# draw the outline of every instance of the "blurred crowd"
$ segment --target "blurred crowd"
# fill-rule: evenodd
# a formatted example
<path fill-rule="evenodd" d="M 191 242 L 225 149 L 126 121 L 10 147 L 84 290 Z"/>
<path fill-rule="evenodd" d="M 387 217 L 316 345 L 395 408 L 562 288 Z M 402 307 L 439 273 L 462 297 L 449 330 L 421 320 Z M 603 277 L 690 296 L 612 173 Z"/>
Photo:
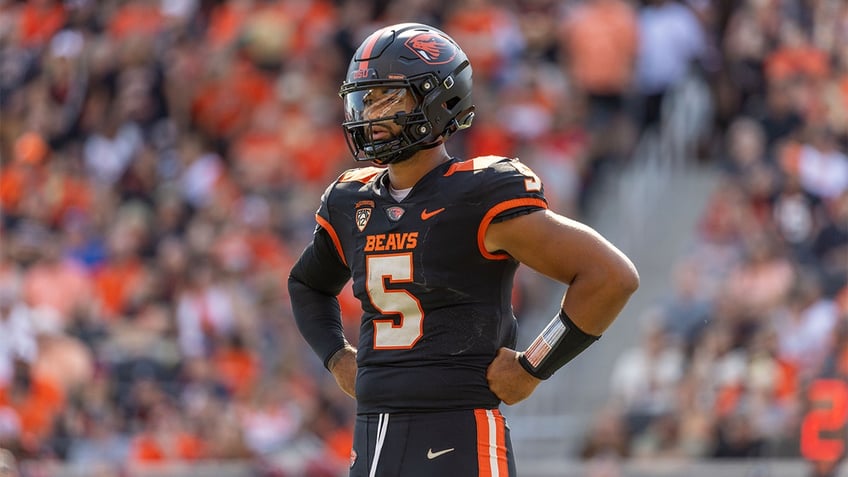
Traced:
<path fill-rule="evenodd" d="M 794 455 L 808 384 L 824 374 L 848 378 L 848 85 L 848 4 L 839 0 L 214 0 L 0 0 L 0 446 L 23 458 L 95 468 L 197 459 L 246 459 L 270 473 L 296 468 L 310 476 L 332 475 L 349 460 L 353 406 L 301 340 L 290 315 L 285 285 L 290 266 L 311 235 L 318 198 L 329 182 L 354 164 L 343 137 L 338 90 L 353 51 L 376 27 L 408 20 L 442 28 L 457 40 L 473 62 L 477 111 L 474 127 L 451 139 L 448 151 L 460 157 L 493 154 L 520 157 L 545 179 L 546 194 L 554 209 L 580 219 L 602 175 L 625 162 L 646 135 L 687 135 L 669 120 L 669 99 L 693 76 L 710 85 L 711 118 L 682 151 L 722 167 L 724 178 L 702 216 L 697 241 L 675 270 L 668 301 L 650 310 L 644 344 L 624 355 L 613 377 L 610 402 L 587 435 L 583 457 Z M 539 293 L 532 274 L 520 274 L 516 299 L 518 315 Z M 347 331 L 355 339 L 359 307 L 346 289 L 341 303 Z"/>
<path fill-rule="evenodd" d="M 717 145 L 711 158 L 720 172 L 718 185 L 706 202 L 690 247 L 676 262 L 667 279 L 669 294 L 642 314 L 643 333 L 639 344 L 621 354 L 610 377 L 610 404 L 599 413 L 581 451 L 584 457 L 689 458 L 803 457 L 815 462 L 814 475 L 834 475 L 835 462 L 844 456 L 848 386 L 848 115 L 848 3 L 841 1 L 750 0 L 737 2 L 719 28 L 710 30 L 720 54 L 720 68 L 712 77 Z"/>

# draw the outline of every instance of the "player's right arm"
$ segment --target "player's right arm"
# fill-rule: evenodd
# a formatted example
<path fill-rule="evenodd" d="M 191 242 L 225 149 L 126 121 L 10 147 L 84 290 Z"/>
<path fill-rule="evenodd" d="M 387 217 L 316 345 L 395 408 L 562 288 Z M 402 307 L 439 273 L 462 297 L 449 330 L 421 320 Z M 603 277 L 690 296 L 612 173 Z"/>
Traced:
<path fill-rule="evenodd" d="M 615 319 L 639 284 L 638 273 L 630 260 L 596 231 L 585 225 L 566 218 L 547 209 L 491 225 L 484 240 L 489 251 L 503 250 L 522 263 L 547 276 L 569 285 L 559 313 L 524 353 L 501 348 L 487 375 L 491 390 L 508 405 L 528 397 L 542 379 L 546 379 L 596 340 Z"/>
<path fill-rule="evenodd" d="M 569 286 L 562 305 L 563 310 L 584 333 L 591 335 L 601 335 L 615 319 L 639 284 L 638 272 L 630 259 L 594 229 L 549 210 L 545 210 L 491 225 L 485 238 L 485 244 L 488 250 L 503 250 L 519 261 L 540 273 Z"/>
<path fill-rule="evenodd" d="M 306 247 L 291 271 L 288 282 L 288 287 L 293 314 L 299 331 L 327 369 L 331 371 L 342 389 L 353 397 L 356 371 L 355 355 L 356 351 L 346 340 L 341 319 L 340 307 L 337 297 L 350 277 L 350 272 L 341 253 L 337 236 L 329 222 L 326 201 L 322 201 L 322 205 L 316 217 L 319 222 L 310 244 Z M 324 198 L 329 196 L 329 188 Z"/>

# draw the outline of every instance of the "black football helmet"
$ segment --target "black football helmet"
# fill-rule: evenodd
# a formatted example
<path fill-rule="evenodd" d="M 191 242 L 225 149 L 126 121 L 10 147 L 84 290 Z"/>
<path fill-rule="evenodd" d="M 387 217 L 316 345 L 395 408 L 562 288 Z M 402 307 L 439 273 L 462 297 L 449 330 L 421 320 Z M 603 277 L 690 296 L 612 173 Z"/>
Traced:
<path fill-rule="evenodd" d="M 343 124 L 350 149 L 355 159 L 383 165 L 408 159 L 417 151 L 437 146 L 455 132 L 470 126 L 474 115 L 472 100 L 472 69 L 466 55 L 452 38 L 438 29 L 419 23 L 403 23 L 382 28 L 369 36 L 358 48 L 351 61 L 339 94 L 344 101 L 345 120 Z M 392 120 L 401 129 L 398 134 L 375 133 L 374 125 L 384 124 Z M 374 97 L 384 98 L 375 104 Z"/>

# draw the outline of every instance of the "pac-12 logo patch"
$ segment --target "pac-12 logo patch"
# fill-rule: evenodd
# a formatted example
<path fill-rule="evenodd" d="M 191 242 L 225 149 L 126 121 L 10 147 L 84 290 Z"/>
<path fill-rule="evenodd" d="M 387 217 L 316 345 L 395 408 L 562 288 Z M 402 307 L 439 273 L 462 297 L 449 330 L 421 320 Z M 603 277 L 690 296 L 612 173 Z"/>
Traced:
<path fill-rule="evenodd" d="M 356 226 L 361 233 L 365 228 L 369 222 L 374 205 L 373 201 L 368 200 L 364 201 L 357 202 L 355 216 Z"/>
<path fill-rule="evenodd" d="M 447 63 L 454 59 L 456 55 L 456 46 L 444 37 L 437 34 L 427 32 L 417 34 L 406 41 L 405 46 L 415 53 L 421 59 L 428 64 L 434 65 Z"/>
<path fill-rule="evenodd" d="M 356 226 L 361 233 L 366 227 L 371 215 L 372 209 L 370 208 L 361 208 L 356 210 Z"/>

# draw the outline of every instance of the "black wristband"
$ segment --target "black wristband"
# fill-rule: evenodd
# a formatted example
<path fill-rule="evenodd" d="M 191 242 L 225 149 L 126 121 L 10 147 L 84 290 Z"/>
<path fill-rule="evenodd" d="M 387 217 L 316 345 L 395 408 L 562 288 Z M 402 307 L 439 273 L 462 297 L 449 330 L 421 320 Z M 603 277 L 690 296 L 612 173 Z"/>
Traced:
<path fill-rule="evenodd" d="M 599 336 L 589 335 L 578 328 L 562 309 L 542 331 L 542 332 L 519 357 L 518 361 L 527 372 L 539 379 L 546 380 L 560 368 L 569 362 L 601 337 Z"/>

